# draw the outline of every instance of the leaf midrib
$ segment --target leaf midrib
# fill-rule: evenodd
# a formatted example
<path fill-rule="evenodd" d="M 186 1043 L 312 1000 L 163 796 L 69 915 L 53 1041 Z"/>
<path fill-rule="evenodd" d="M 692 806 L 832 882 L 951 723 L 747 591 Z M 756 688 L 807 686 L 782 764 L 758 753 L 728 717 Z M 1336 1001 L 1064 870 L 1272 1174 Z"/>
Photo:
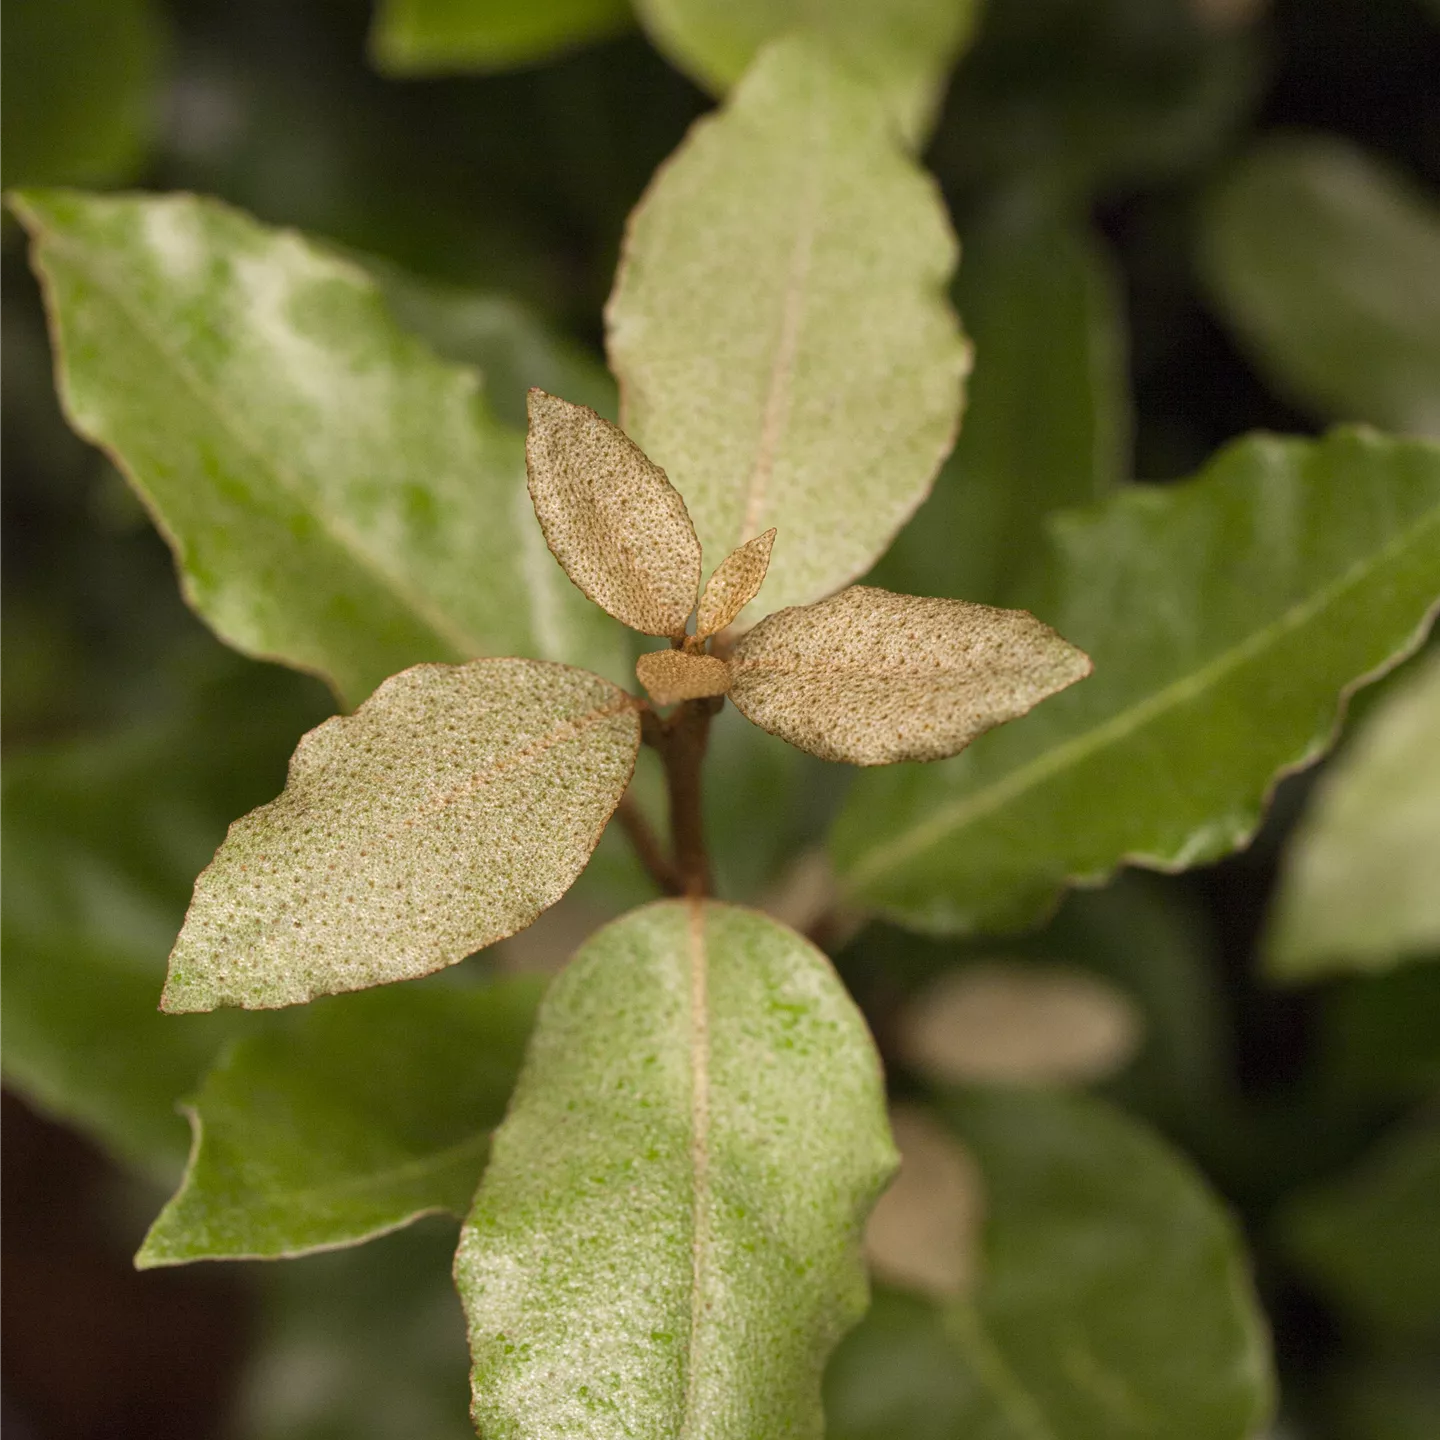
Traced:
<path fill-rule="evenodd" d="M 705 1316 L 704 1285 L 710 1247 L 709 1124 L 709 1072 L 708 957 L 705 932 L 705 901 L 692 898 L 686 902 L 690 1004 L 689 1009 L 691 1088 L 690 1154 L 692 1177 L 691 1295 L 686 1387 L 680 1440 L 695 1436 L 704 1417 L 699 1413 L 698 1396 L 699 1354 Z"/>
<path fill-rule="evenodd" d="M 393 596 L 444 644 L 461 657 L 471 658 L 485 653 L 485 645 L 418 594 L 368 550 L 362 537 L 348 526 L 344 520 L 319 506 L 316 494 L 307 492 L 298 474 L 270 456 L 182 355 L 168 348 L 164 334 L 150 324 L 143 312 L 129 302 L 123 285 L 87 247 L 73 242 L 40 220 L 33 209 L 25 208 L 35 218 L 47 246 L 72 260 L 123 315 L 137 333 L 170 366 L 219 425 L 274 481 L 319 522 L 322 531 L 342 554 Z M 97 433 L 89 437 L 109 448 Z M 59 306 L 51 307 L 58 317 Z"/>
<path fill-rule="evenodd" d="M 443 810 L 460 799 L 481 789 L 509 771 L 539 759 L 557 746 L 578 738 L 604 721 L 629 711 L 639 716 L 640 704 L 635 698 L 617 687 L 616 697 L 560 724 L 522 748 L 501 756 L 485 769 L 473 773 L 465 781 L 431 797 L 401 824 L 432 812 Z"/>
<path fill-rule="evenodd" d="M 789 420 L 791 392 L 805 310 L 806 294 L 818 227 L 822 185 L 819 162 L 806 166 L 806 185 L 800 207 L 781 302 L 781 322 L 762 411 L 761 428 L 748 482 L 738 536 L 732 536 L 731 551 L 760 533 L 777 453 Z M 811 126 L 805 153 L 815 156 L 820 148 L 819 134 L 822 124 L 821 105 L 811 106 Z"/>
<path fill-rule="evenodd" d="M 991 784 L 944 807 L 908 833 L 872 851 L 844 875 L 847 885 L 853 889 L 871 883 L 882 874 L 993 811 L 1070 766 L 1111 745 L 1126 739 L 1153 720 L 1194 699 L 1295 630 L 1303 626 L 1423 537 L 1426 530 L 1440 523 L 1438 506 L 1368 559 L 1356 562 L 1336 579 L 1227 650 L 1222 651 L 1191 674 L 1180 677 L 1095 726 L 1046 751 Z"/>

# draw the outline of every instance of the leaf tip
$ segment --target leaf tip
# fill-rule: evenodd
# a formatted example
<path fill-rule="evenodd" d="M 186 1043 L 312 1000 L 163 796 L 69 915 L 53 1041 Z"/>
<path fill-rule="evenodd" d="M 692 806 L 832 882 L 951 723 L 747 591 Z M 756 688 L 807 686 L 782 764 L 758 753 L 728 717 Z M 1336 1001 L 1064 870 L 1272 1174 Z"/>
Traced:
<path fill-rule="evenodd" d="M 158 1008 L 161 1013 L 170 1015 L 207 1012 L 217 1008 L 217 1002 L 211 997 L 197 994 L 193 988 L 181 983 L 177 983 L 173 978 L 166 983 L 162 992 Z"/>

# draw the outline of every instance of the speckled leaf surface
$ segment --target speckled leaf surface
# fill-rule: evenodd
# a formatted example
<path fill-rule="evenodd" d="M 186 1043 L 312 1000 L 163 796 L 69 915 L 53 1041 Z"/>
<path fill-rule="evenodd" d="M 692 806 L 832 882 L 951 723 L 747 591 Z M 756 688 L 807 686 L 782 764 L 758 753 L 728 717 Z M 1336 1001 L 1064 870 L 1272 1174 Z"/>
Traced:
<path fill-rule="evenodd" d="M 1027 713 L 1038 702 L 1088 675 L 1089 658 L 1029 613 L 946 599 L 900 595 L 868 586 L 854 586 L 816 605 L 788 609 L 766 618 L 742 638 L 731 659 L 731 696 L 742 713 L 762 728 L 821 758 L 859 765 L 882 765 L 904 760 L 930 760 L 957 753 L 983 732 Z"/>
<path fill-rule="evenodd" d="M 370 39 L 370 51 L 378 67 L 395 75 L 414 75 L 496 71 L 543 62 L 551 57 L 626 29 L 631 20 L 624 0 L 426 0 L 379 0 Z"/>
<path fill-rule="evenodd" d="M 1440 657 L 1430 655 L 1371 712 L 1316 789 L 1285 854 L 1265 948 L 1272 977 L 1298 981 L 1338 970 L 1384 970 L 1409 957 L 1440 956 Z"/>
<path fill-rule="evenodd" d="M 858 1242 L 866 1213 L 893 1168 L 878 1061 L 863 1021 L 824 956 L 795 933 L 756 913 L 710 902 L 670 901 L 635 911 L 596 934 L 552 985 L 541 1010 L 526 1064 L 456 1256 L 456 1279 L 470 1319 L 475 1419 L 481 1434 L 534 1437 L 707 1437 L 821 1436 L 820 1375 L 831 1346 L 863 1311 L 867 1290 Z"/>
<path fill-rule="evenodd" d="M 210 1071 L 189 1106 L 193 1149 L 181 1187 L 155 1220 L 135 1261 L 140 1269 L 204 1259 L 281 1258 L 362 1242 L 430 1213 L 466 1214 L 488 1154 L 490 1131 L 499 1124 L 519 1069 L 543 983 L 527 976 L 476 989 L 445 985 L 325 999 L 276 1026 L 237 1041 Z"/>
<path fill-rule="evenodd" d="M 1365 421 L 1403 432 L 1440 436 L 1440 206 L 1397 174 L 1342 139 L 1296 135 L 1270 138 L 1245 158 L 1212 197 L 1205 212 L 1200 251 L 1202 272 L 1221 314 L 1278 389 L 1315 412 L 1331 419 Z"/>
<path fill-rule="evenodd" d="M 764 581 L 776 533 L 773 527 L 733 550 L 713 571 L 700 598 L 696 613 L 695 640 L 703 640 L 724 630 L 757 595 Z"/>
<path fill-rule="evenodd" d="M 511 654 L 585 663 L 618 673 L 610 624 L 574 590 L 546 550 L 526 496 L 521 438 L 488 416 L 475 372 L 442 362 L 396 326 L 366 272 L 292 232 L 271 230 L 222 205 L 188 196 L 86 196 L 46 190 L 11 202 L 30 231 L 57 341 L 61 395 L 72 424 L 124 468 L 176 553 L 186 597 L 219 635 L 236 648 L 322 674 L 353 704 L 387 676 L 414 663 Z"/>
<path fill-rule="evenodd" d="M 534 389 L 529 392 L 526 455 L 529 493 L 548 546 L 577 587 L 613 616 L 640 633 L 679 638 L 697 601 L 701 563 L 700 547 L 683 500 L 663 472 L 617 427 L 587 407 Z"/>
<path fill-rule="evenodd" d="M 630 778 L 639 742 L 639 712 L 631 696 L 589 672 L 544 662 L 504 659 L 461 666 L 420 665 L 389 679 L 353 716 L 333 718 L 303 738 L 292 759 L 286 789 L 276 800 L 236 822 L 214 860 L 196 882 L 195 896 L 173 953 L 162 1004 L 169 1012 L 207 1010 L 226 1004 L 266 1008 L 431 973 L 526 926 L 564 893 L 586 863 Z"/>
<path fill-rule="evenodd" d="M 1055 510 L 1093 503 L 1127 477 L 1131 425 L 1123 306 L 1114 264 L 1099 237 L 1027 195 L 1013 195 L 966 229 L 954 296 L 977 354 L 962 429 L 954 451 L 935 481 L 934 490 L 871 573 L 874 584 L 904 593 L 953 596 L 989 604 L 1010 604 L 1043 547 L 1045 518 Z"/>
<path fill-rule="evenodd" d="M 1258 436 L 1235 443 L 1185 485 L 1129 488 L 1092 510 L 1065 514 L 1052 523 L 1050 554 L 1027 606 L 1093 657 L 1094 676 L 934 768 L 897 767 L 859 777 L 832 835 L 833 854 L 848 896 L 921 928 L 958 931 L 1021 925 L 1037 919 L 1065 882 L 1100 879 L 1124 862 L 1170 871 L 1217 858 L 1250 836 L 1277 777 L 1314 759 L 1332 742 L 1345 692 L 1397 663 L 1423 639 L 1440 587 L 1440 446 L 1340 430 L 1318 442 Z"/>
<path fill-rule="evenodd" d="M 1187 1162 L 1151 1133 L 1101 1101 L 1056 1093 L 975 1089 L 949 1096 L 938 1109 L 979 1166 L 985 1190 L 985 1224 L 976 1280 L 967 1296 L 940 1304 L 895 1291 L 878 1293 L 870 1315 L 840 1347 L 826 1379 L 830 1440 L 1114 1440 L 1253 1440 L 1269 1419 L 1273 1392 L 1268 1341 L 1235 1225 Z"/>
<path fill-rule="evenodd" d="M 686 699 L 723 695 L 729 689 L 731 677 L 729 668 L 725 662 L 714 656 L 702 654 L 688 654 L 683 651 L 671 649 L 644 653 L 637 659 L 636 674 L 655 703 L 664 706 Z"/>
<path fill-rule="evenodd" d="M 817 600 L 867 570 L 924 496 L 954 437 L 969 357 L 944 291 L 956 261 L 956 247 L 936 186 L 897 147 L 877 97 L 810 46 L 794 38 L 765 49 L 720 115 L 702 119 L 655 178 L 632 216 L 606 318 L 611 366 L 620 383 L 624 428 L 683 494 L 709 566 L 772 526 L 779 527 L 763 592 L 747 617 Z"/>
<path fill-rule="evenodd" d="M 872 0 L 678 0 L 637 0 L 637 13 L 656 46 L 690 76 L 713 93 L 724 95 L 766 43 L 796 29 L 830 46 L 882 93 L 896 125 L 914 143 L 922 141 L 932 126 L 950 66 L 973 33 L 979 0 L 895 0 L 880 6 Z"/>

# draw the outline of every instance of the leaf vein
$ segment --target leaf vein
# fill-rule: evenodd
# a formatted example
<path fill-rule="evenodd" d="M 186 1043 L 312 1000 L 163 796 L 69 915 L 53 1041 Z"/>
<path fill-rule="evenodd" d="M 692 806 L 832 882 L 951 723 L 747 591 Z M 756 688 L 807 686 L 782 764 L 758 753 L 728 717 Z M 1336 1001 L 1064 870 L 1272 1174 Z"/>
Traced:
<path fill-rule="evenodd" d="M 736 547 L 760 533 L 777 451 L 789 416 L 791 389 L 805 309 L 805 300 L 817 228 L 820 199 L 820 167 L 817 163 L 809 167 L 783 298 L 779 333 L 767 390 L 760 435 L 749 481 L 740 531 L 734 542 Z M 813 138 L 808 152 L 815 154 L 820 148 Z M 813 107 L 812 118 L 819 124 L 819 107 Z"/>
<path fill-rule="evenodd" d="M 700 1353 L 705 1321 L 705 1286 L 710 1248 L 709 1143 L 709 1073 L 708 958 L 706 946 L 704 901 L 692 899 L 688 905 L 690 1010 L 692 1216 L 690 1337 L 688 1346 L 685 1407 L 681 1430 L 682 1440 L 697 1436 L 702 1418 L 699 1412 Z"/>

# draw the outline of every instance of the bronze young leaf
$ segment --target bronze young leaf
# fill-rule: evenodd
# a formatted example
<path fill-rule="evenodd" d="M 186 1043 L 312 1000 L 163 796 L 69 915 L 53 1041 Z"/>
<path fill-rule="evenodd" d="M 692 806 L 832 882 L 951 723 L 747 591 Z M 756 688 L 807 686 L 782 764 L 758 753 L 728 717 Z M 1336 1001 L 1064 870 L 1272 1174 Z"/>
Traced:
<path fill-rule="evenodd" d="M 730 671 L 725 662 L 717 657 L 671 649 L 652 652 L 639 656 L 635 672 L 655 703 L 663 706 L 689 699 L 706 698 L 726 694 L 730 685 Z"/>
<path fill-rule="evenodd" d="M 738 547 L 726 557 L 711 576 L 700 599 L 696 621 L 695 640 L 700 641 L 725 629 L 757 594 L 765 578 L 777 529 L 773 527 Z"/>
<path fill-rule="evenodd" d="M 548 545 L 577 587 L 614 617 L 641 633 L 677 638 L 683 634 L 700 586 L 701 549 L 682 498 L 666 477 L 623 432 L 590 409 L 531 388 L 528 399 L 529 423 L 526 451 L 529 491 Z"/>
<path fill-rule="evenodd" d="M 171 959 L 162 1008 L 176 1013 L 228 1005 L 267 1008 L 431 973 L 523 928 L 563 895 L 586 863 L 631 776 L 641 736 L 637 701 L 607 681 L 578 668 L 521 659 L 494 659 L 461 666 L 420 665 L 389 679 L 353 715 L 330 719 L 300 741 L 282 795 L 237 822 L 202 877 Z"/>
<path fill-rule="evenodd" d="M 870 586 L 853 586 L 818 604 L 781 610 L 744 635 L 731 658 L 731 697 L 744 715 L 760 727 L 821 758 L 861 765 L 937 759 L 956 753 L 988 729 L 1023 715 L 1041 700 L 1090 674 L 1090 658 L 1026 611 L 1000 609 L 958 600 L 897 595 Z"/>

